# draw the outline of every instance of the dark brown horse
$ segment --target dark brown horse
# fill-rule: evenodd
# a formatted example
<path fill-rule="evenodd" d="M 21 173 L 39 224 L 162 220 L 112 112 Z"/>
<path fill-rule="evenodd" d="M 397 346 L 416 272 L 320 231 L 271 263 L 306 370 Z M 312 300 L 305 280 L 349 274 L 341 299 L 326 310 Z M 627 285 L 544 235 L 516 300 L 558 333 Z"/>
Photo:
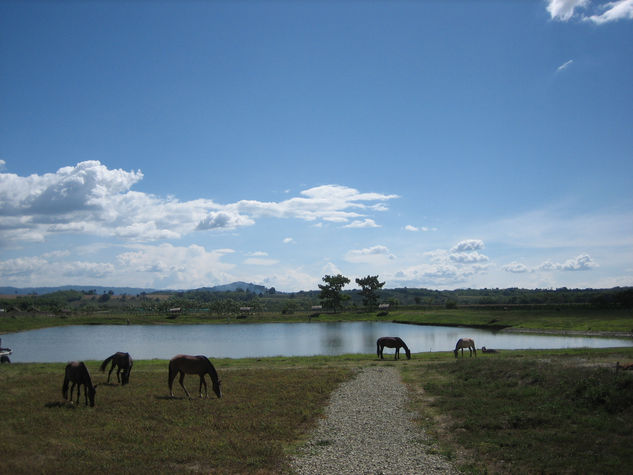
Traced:
<path fill-rule="evenodd" d="M 482 346 L 481 351 L 484 353 L 498 353 L 498 350 L 492 349 L 488 349 L 484 346 Z"/>
<path fill-rule="evenodd" d="M 377 339 L 377 355 L 383 360 L 383 351 L 384 347 L 395 348 L 394 359 L 399 359 L 399 352 L 400 348 L 404 348 L 407 358 L 407 359 L 411 359 L 411 353 L 409 349 L 405 343 L 401 338 L 397 337 L 382 337 Z"/>
<path fill-rule="evenodd" d="M 115 367 L 117 367 L 116 377 L 117 375 L 117 381 L 123 385 L 129 383 L 129 377 L 132 369 L 133 363 L 132 357 L 127 353 L 121 352 L 117 352 L 104 360 L 100 367 L 100 371 L 105 371 L 107 364 L 112 360 L 112 364 L 108 375 L 107 382 L 109 383 L 111 374 Z"/>
<path fill-rule="evenodd" d="M 476 357 L 476 350 L 474 340 L 470 338 L 460 338 L 457 342 L 454 350 L 454 354 L 457 359 L 458 355 L 458 352 L 461 348 L 462 356 L 463 358 L 463 352 L 464 348 L 469 349 L 469 353 L 472 358 L 473 351 Z"/>
<path fill-rule="evenodd" d="M 209 374 L 212 383 L 213 389 L 218 398 L 222 398 L 221 389 L 221 382 L 213 365 L 206 356 L 177 355 L 170 360 L 169 367 L 168 383 L 171 397 L 174 397 L 172 387 L 173 381 L 177 374 L 180 373 L 179 382 L 188 397 L 191 397 L 184 384 L 184 380 L 185 374 L 197 374 L 200 378 L 199 395 L 203 398 L 202 389 L 203 384 L 205 389 L 205 397 L 208 397 L 207 384 L 205 380 L 205 375 Z"/>
<path fill-rule="evenodd" d="M 68 363 L 65 369 L 65 377 L 62 389 L 62 392 L 64 399 L 68 400 L 68 389 L 69 383 L 73 383 L 70 389 L 70 400 L 72 404 L 72 397 L 75 386 L 77 386 L 77 398 L 76 403 L 79 404 L 80 390 L 81 386 L 84 386 L 85 405 L 88 405 L 88 398 L 90 401 L 90 406 L 94 407 L 94 402 L 97 385 L 93 385 L 90 375 L 86 366 L 83 361 L 79 362 L 74 362 Z"/>

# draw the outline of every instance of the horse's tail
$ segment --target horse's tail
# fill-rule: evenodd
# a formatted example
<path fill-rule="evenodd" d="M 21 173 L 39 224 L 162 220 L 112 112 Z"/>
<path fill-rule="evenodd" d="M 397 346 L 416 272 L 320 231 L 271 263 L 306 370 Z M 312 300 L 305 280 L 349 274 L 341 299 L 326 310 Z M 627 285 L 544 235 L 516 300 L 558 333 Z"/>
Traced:
<path fill-rule="evenodd" d="M 377 356 L 380 356 L 380 340 L 377 340 Z"/>
<path fill-rule="evenodd" d="M 102 371 L 105 371 L 107 364 L 114 358 L 116 354 L 114 354 L 104 360 L 100 367 L 101 372 Z"/>

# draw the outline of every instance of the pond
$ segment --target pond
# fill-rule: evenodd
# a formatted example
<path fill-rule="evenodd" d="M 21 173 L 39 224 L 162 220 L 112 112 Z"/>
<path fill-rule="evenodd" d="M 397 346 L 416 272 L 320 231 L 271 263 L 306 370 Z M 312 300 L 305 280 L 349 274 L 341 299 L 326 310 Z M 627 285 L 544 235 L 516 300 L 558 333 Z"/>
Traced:
<path fill-rule="evenodd" d="M 235 358 L 250 357 L 336 355 L 351 353 L 376 353 L 376 339 L 382 336 L 401 336 L 413 352 L 450 351 L 459 337 L 473 337 L 479 350 L 482 346 L 498 349 L 543 349 L 589 347 L 593 348 L 633 346 L 633 339 L 502 333 L 476 329 L 412 325 L 382 322 L 348 322 L 314 323 L 288 323 L 149 326 L 151 325 L 86 325 L 48 328 L 2 335 L 2 346 L 12 348 L 11 361 L 16 362 L 64 362 L 74 360 L 101 360 L 117 351 L 129 352 L 135 359 L 168 359 L 179 353 Z M 385 348 L 385 356 L 393 354 L 393 350 Z"/>

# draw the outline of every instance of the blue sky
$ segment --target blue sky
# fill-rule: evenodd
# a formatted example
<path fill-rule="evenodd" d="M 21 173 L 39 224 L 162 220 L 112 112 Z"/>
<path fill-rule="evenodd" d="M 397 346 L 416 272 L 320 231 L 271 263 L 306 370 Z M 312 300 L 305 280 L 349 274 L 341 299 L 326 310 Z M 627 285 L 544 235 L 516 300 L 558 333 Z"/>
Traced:
<path fill-rule="evenodd" d="M 633 0 L 536 0 L 532 1 L 268 2 L 0 2 L 0 284 L 21 287 L 71 284 L 186 289 L 244 280 L 285 291 L 314 290 L 324 275 L 340 273 L 352 279 L 377 274 L 387 287 L 469 288 L 596 288 L 633 285 Z"/>

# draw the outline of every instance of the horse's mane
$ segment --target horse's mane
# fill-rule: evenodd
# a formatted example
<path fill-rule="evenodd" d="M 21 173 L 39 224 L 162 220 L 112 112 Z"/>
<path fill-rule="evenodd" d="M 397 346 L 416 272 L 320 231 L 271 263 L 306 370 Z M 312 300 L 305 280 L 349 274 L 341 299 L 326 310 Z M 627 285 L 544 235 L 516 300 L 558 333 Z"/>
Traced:
<path fill-rule="evenodd" d="M 406 349 L 404 350 L 408 350 L 408 348 L 404 341 L 399 337 L 395 337 L 395 338 L 398 342 L 402 344 L 402 346 Z"/>
<path fill-rule="evenodd" d="M 199 358 L 203 359 L 208 363 L 209 367 L 209 372 L 216 381 L 218 380 L 218 375 L 213 365 L 207 357 L 203 355 L 198 355 Z"/>

